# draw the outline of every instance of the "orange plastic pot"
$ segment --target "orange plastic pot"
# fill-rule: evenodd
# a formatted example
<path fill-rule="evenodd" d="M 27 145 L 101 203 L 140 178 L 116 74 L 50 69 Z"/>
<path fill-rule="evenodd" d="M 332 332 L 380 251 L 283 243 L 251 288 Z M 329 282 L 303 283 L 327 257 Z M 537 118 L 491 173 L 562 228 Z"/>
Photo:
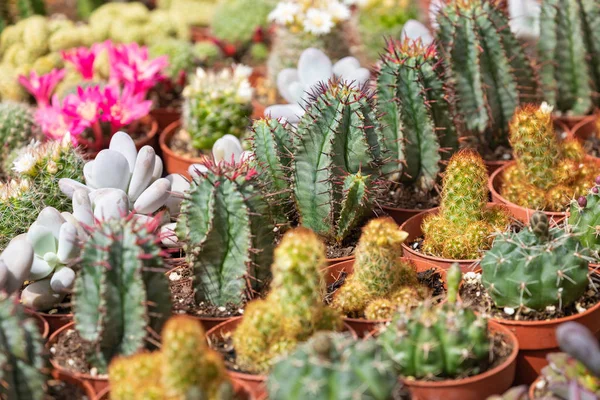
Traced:
<path fill-rule="evenodd" d="M 600 117 L 597 115 L 592 115 L 583 119 L 577 124 L 572 128 L 572 136 L 577 139 L 585 141 L 589 138 L 598 135 L 598 129 L 597 122 Z"/>
<path fill-rule="evenodd" d="M 393 219 L 399 225 L 401 225 L 410 218 L 420 213 L 425 211 L 429 211 L 431 209 L 410 209 L 402 208 L 388 207 L 382 206 L 382 210 Z"/>
<path fill-rule="evenodd" d="M 165 169 L 169 174 L 180 174 L 189 179 L 190 177 L 188 170 L 190 165 L 204 162 L 206 158 L 191 158 L 182 156 L 173 151 L 169 146 L 171 139 L 176 132 L 180 129 L 181 123 L 180 121 L 175 121 L 169 125 L 162 131 L 159 137 L 159 145 L 163 155 L 163 161 Z"/>
<path fill-rule="evenodd" d="M 48 322 L 46 320 L 36 313 L 29 310 L 25 311 L 30 314 L 35 320 L 37 325 L 38 325 L 40 333 L 41 333 L 42 339 L 47 339 L 50 333 L 50 330 Z"/>
<path fill-rule="evenodd" d="M 500 332 L 512 343 L 513 347 L 512 351 L 507 359 L 501 364 L 490 370 L 478 375 L 462 379 L 435 381 L 423 381 L 408 379 L 403 379 L 403 382 L 410 392 L 412 400 L 483 400 L 490 396 L 503 393 L 510 388 L 515 377 L 516 365 L 516 360 L 519 349 L 519 344 L 515 335 L 506 328 L 490 320 L 488 324 L 490 330 L 494 332 Z"/>
<path fill-rule="evenodd" d="M 73 314 L 69 313 L 70 314 L 50 314 L 39 312 L 28 308 L 28 311 L 43 319 L 48 324 L 49 330 L 49 336 L 64 326 L 72 322 L 73 320 Z"/>
<path fill-rule="evenodd" d="M 158 108 L 150 111 L 150 115 L 157 121 L 158 128 L 161 132 L 167 127 L 174 122 L 179 121 L 181 117 L 181 112 L 174 109 L 164 108 Z"/>
<path fill-rule="evenodd" d="M 70 375 L 66 375 L 54 369 L 50 375 L 55 379 L 67 383 L 74 386 L 80 387 L 84 392 L 89 400 L 97 399 L 97 393 L 89 382 L 87 382 Z"/>
<path fill-rule="evenodd" d="M 590 117 L 591 116 L 585 115 L 578 115 L 576 116 L 553 116 L 553 119 L 555 123 L 559 123 L 565 125 L 568 129 L 572 129 L 586 119 Z"/>
<path fill-rule="evenodd" d="M 528 393 L 529 397 L 530 400 L 535 400 L 535 392 L 537 384 L 542 380 L 542 377 L 540 376 L 536 378 L 536 379 L 529 387 Z"/>

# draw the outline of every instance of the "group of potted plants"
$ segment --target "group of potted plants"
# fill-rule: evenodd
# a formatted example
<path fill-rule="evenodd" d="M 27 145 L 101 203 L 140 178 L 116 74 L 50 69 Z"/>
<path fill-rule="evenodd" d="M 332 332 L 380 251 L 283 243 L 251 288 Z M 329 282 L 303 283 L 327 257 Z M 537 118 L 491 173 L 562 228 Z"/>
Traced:
<path fill-rule="evenodd" d="M 511 29 L 506 3 L 493 0 L 449 0 L 400 4 L 399 10 L 384 0 L 306 1 L 188 0 L 219 22 L 182 16 L 177 1 L 163 2 L 152 12 L 142 3 L 106 3 L 87 15 L 88 23 L 41 15 L 38 2 L 22 0 L 22 14 L 0 7 L 0 319 L 0 398 L 19 399 L 346 399 L 481 400 L 489 397 L 545 399 L 597 398 L 600 390 L 600 298 L 598 270 L 600 245 L 600 162 L 596 144 L 600 121 L 593 113 L 598 101 L 600 4 L 586 0 L 542 0 L 537 54 L 529 50 Z M 432 11 L 425 26 L 409 19 L 423 14 Z"/>

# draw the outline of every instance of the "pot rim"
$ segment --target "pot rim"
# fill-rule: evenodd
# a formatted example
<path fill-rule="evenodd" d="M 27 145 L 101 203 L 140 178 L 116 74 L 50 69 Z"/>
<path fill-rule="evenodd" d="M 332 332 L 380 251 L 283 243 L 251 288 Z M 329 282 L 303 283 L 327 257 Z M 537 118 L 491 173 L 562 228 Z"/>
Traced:
<path fill-rule="evenodd" d="M 177 131 L 181 126 L 181 121 L 175 121 L 170 124 L 160 133 L 159 138 L 159 146 L 163 153 L 163 156 L 167 156 L 171 158 L 176 159 L 180 161 L 193 164 L 197 163 L 201 163 L 206 160 L 203 158 L 194 158 L 182 156 L 173 151 L 170 147 L 167 142 Z"/>
<path fill-rule="evenodd" d="M 28 308 L 25 308 L 25 311 L 29 316 L 38 321 L 41 321 L 42 325 L 41 333 L 42 337 L 44 340 L 48 339 L 50 331 L 49 323 L 40 315 L 36 312 Z"/>
<path fill-rule="evenodd" d="M 591 123 L 596 123 L 596 121 L 600 119 L 600 114 L 596 114 L 594 113 L 588 116 L 587 116 L 575 125 L 573 127 L 571 131 L 572 138 L 573 137 L 577 137 L 576 132 L 581 129 L 585 126 Z"/>
<path fill-rule="evenodd" d="M 432 210 L 433 208 L 418 209 L 414 208 L 413 209 L 409 208 L 399 208 L 381 205 L 381 209 L 384 211 L 388 210 L 398 212 L 415 212 L 419 213 Z M 438 207 L 433 207 L 436 208 Z"/>

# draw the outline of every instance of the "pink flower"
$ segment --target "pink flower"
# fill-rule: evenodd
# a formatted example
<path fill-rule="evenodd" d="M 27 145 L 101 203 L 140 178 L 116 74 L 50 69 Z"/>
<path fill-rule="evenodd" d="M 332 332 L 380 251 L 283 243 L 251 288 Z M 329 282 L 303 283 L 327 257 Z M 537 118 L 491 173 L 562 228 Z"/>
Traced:
<path fill-rule="evenodd" d="M 28 91 L 33 95 L 37 102 L 39 107 L 43 107 L 48 105 L 53 91 L 56 86 L 65 76 L 66 70 L 62 69 L 58 70 L 54 69 L 49 73 L 44 75 L 38 76 L 36 72 L 32 71 L 28 77 L 20 75 L 18 79 L 19 83 Z"/>
<path fill-rule="evenodd" d="M 91 49 L 84 47 L 80 47 L 67 51 L 63 51 L 61 54 L 63 59 L 68 62 L 72 64 L 85 80 L 89 80 L 93 79 L 94 73 L 94 63 L 97 55 L 96 50 L 93 46 Z"/>
<path fill-rule="evenodd" d="M 131 44 L 110 46 L 108 48 L 111 66 L 111 83 L 119 83 L 132 86 L 134 94 L 144 93 L 144 95 L 161 80 L 165 79 L 163 72 L 168 65 L 168 58 L 163 56 L 150 60 L 147 47 L 140 47 L 136 42 Z"/>
<path fill-rule="evenodd" d="M 36 110 L 35 115 L 36 122 L 39 124 L 42 130 L 47 137 L 53 139 L 59 139 L 70 133 L 73 144 L 77 146 L 77 136 L 81 134 L 87 128 L 77 120 L 70 117 L 63 112 L 58 96 L 54 95 L 52 99 L 52 104 L 40 107 Z"/>
<path fill-rule="evenodd" d="M 114 130 L 131 123 L 147 115 L 151 109 L 152 101 L 144 101 L 145 93 L 135 93 L 132 86 L 126 85 L 122 91 L 117 85 L 107 85 L 104 89 L 104 103 L 102 104 L 103 112 L 103 120 L 110 122 L 111 126 Z"/>
<path fill-rule="evenodd" d="M 81 124 L 89 127 L 98 121 L 102 110 L 101 105 L 103 101 L 103 95 L 99 86 L 93 86 L 85 88 L 78 87 L 77 94 L 70 94 L 65 97 L 63 103 L 63 113 L 72 118 L 81 120 Z"/>

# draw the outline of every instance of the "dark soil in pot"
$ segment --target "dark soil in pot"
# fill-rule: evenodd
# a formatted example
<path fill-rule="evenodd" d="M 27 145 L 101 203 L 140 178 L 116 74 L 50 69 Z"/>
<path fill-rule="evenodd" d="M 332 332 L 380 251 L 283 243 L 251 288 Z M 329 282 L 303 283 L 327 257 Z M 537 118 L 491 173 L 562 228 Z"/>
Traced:
<path fill-rule="evenodd" d="M 86 358 L 86 354 L 92 352 L 94 345 L 82 339 L 75 329 L 67 329 L 59 335 L 56 342 L 50 348 L 50 353 L 53 361 L 68 371 L 89 375 L 96 378 L 102 378 L 103 376 L 99 374 L 96 369 L 89 364 Z"/>
<path fill-rule="evenodd" d="M 380 200 L 381 205 L 385 207 L 406 209 L 425 210 L 439 206 L 439 195 L 436 191 L 432 191 L 429 193 L 423 193 L 417 192 L 411 187 L 400 184 L 394 184 L 390 189 Z"/>
<path fill-rule="evenodd" d="M 586 154 L 596 158 L 600 158 L 600 138 L 599 138 L 595 136 L 591 136 L 589 137 L 583 141 L 583 146 L 585 150 Z"/>
<path fill-rule="evenodd" d="M 193 147 L 192 143 L 192 139 L 189 133 L 188 133 L 183 129 L 178 129 L 173 136 L 168 144 L 169 148 L 178 155 L 183 157 L 190 158 L 200 158 L 210 153 L 210 150 L 200 150 Z"/>
<path fill-rule="evenodd" d="M 47 393 L 44 400 L 94 400 L 88 397 L 87 398 L 85 391 L 80 387 L 60 380 L 56 380 L 52 379 L 47 382 Z"/>
<path fill-rule="evenodd" d="M 150 90 L 147 98 L 153 102 L 153 108 L 158 108 L 165 109 L 176 112 L 181 112 L 182 109 L 183 99 L 181 95 L 181 87 L 179 91 L 177 88 L 171 84 L 162 84 Z"/>

